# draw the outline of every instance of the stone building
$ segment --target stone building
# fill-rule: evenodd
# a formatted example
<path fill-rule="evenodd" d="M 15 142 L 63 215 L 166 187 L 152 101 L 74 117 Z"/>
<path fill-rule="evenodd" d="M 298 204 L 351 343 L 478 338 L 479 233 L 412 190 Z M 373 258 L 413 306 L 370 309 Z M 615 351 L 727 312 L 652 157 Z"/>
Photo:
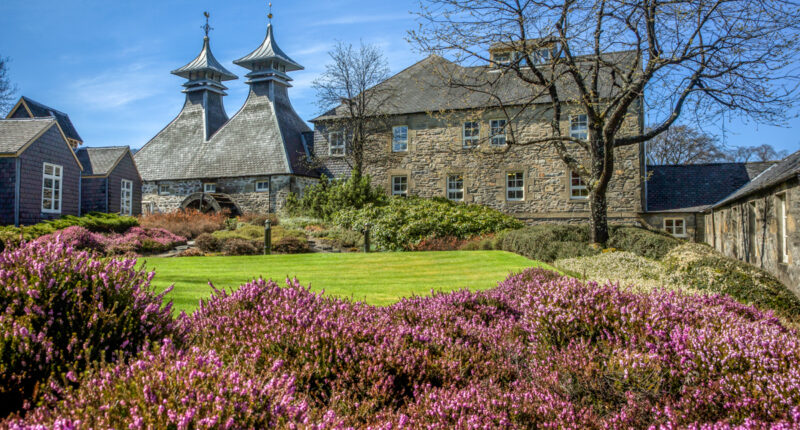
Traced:
<path fill-rule="evenodd" d="M 704 213 L 705 233 L 705 241 L 724 254 L 758 266 L 772 273 L 793 290 L 795 294 L 800 295 L 800 151 L 797 151 L 764 171 L 738 190 L 715 204 Z"/>
<path fill-rule="evenodd" d="M 558 221 L 563 222 L 583 221 L 589 218 L 588 190 L 582 180 L 568 169 L 551 145 L 527 146 L 507 144 L 506 118 L 489 98 L 444 84 L 437 70 L 460 67 L 434 54 L 380 83 L 381 90 L 392 94 L 393 100 L 381 111 L 386 117 L 385 131 L 366 146 L 364 172 L 393 195 L 416 195 L 426 197 L 446 197 L 453 200 L 486 205 L 510 214 L 529 223 Z M 616 171 L 608 190 L 609 217 L 612 222 L 638 222 L 643 208 L 642 180 L 643 158 L 641 144 L 616 149 Z M 344 108 L 339 107 L 312 120 L 315 126 L 313 152 L 316 159 L 321 160 L 323 174 L 339 177 L 348 175 L 347 149 L 340 126 Z M 551 132 L 548 113 L 549 99 L 543 96 L 535 107 L 516 117 L 516 135 L 519 140 L 545 136 Z M 586 117 L 567 105 L 561 123 L 563 133 L 585 138 L 588 130 Z M 507 82 L 508 100 L 531 100 L 531 87 L 515 79 Z M 624 127 L 631 132 L 639 132 L 643 124 L 638 105 L 626 120 Z M 461 68 L 465 73 L 478 75 L 496 73 L 492 66 Z M 606 58 L 612 62 L 619 54 L 609 53 Z M 607 81 L 600 89 L 610 91 Z"/>
<path fill-rule="evenodd" d="M 301 193 L 306 186 L 318 180 L 318 174 L 303 162 L 309 154 L 305 139 L 310 130 L 304 121 L 295 113 L 288 96 L 291 79 L 287 73 L 303 69 L 276 45 L 271 22 L 264 40 L 255 50 L 233 63 L 249 70 L 246 83 L 250 86 L 248 97 L 239 111 L 229 118 L 223 104 L 226 88 L 222 82 L 238 79 L 217 61 L 212 54 L 207 31 L 199 55 L 188 64 L 171 72 L 188 80 L 184 85 L 185 103 L 179 115 L 137 152 L 134 157 L 143 181 L 143 206 L 145 211 L 169 211 L 189 207 L 218 210 L 226 209 L 235 214 L 243 212 L 273 212 L 282 206 L 289 192 Z"/>
<path fill-rule="evenodd" d="M 766 169 L 772 166 L 775 162 L 754 162 L 752 163 L 716 163 L 677 165 L 648 165 L 646 180 L 644 184 L 645 202 L 645 210 L 642 216 L 643 222 L 653 228 L 663 230 L 678 237 L 702 243 L 705 239 L 704 212 L 720 201 L 748 183 Z"/>

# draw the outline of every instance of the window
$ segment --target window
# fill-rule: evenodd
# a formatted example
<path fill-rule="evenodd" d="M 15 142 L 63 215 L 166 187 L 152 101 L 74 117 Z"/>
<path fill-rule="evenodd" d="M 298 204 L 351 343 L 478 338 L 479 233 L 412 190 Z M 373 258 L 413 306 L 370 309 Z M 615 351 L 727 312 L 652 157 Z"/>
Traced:
<path fill-rule="evenodd" d="M 256 192 L 269 192 L 269 181 L 264 180 L 266 181 L 257 181 L 255 185 L 255 188 Z"/>
<path fill-rule="evenodd" d="M 42 212 L 49 213 L 61 213 L 63 171 L 61 166 L 48 163 L 43 163 L 42 203 Z"/>
<path fill-rule="evenodd" d="M 523 172 L 507 173 L 506 194 L 507 200 L 512 201 L 519 201 L 523 200 L 524 196 L 524 176 Z"/>
<path fill-rule="evenodd" d="M 449 200 L 460 201 L 464 201 L 464 183 L 462 175 L 449 175 L 447 178 L 447 197 Z"/>
<path fill-rule="evenodd" d="M 571 171 L 570 174 L 570 199 L 588 199 L 589 191 L 584 181 L 577 172 Z"/>
<path fill-rule="evenodd" d="M 392 195 L 407 196 L 408 190 L 408 180 L 407 176 L 392 176 Z"/>
<path fill-rule="evenodd" d="M 664 224 L 664 230 L 668 233 L 674 236 L 680 237 L 684 237 L 686 235 L 685 226 L 685 222 L 683 218 L 665 218 L 663 222 Z"/>
<path fill-rule="evenodd" d="M 501 65 L 506 65 L 510 64 L 511 58 L 510 52 L 505 52 L 501 53 L 497 53 L 493 55 L 493 61 Z"/>
<path fill-rule="evenodd" d="M 588 119 L 586 114 L 582 114 L 580 115 L 574 115 L 570 117 L 570 136 L 574 138 L 581 139 L 588 139 Z"/>
<path fill-rule="evenodd" d="M 158 193 L 160 195 L 169 195 L 169 189 L 168 185 L 164 184 L 160 184 L 159 186 Z"/>
<path fill-rule="evenodd" d="M 789 263 L 788 242 L 787 221 L 786 198 L 786 193 L 777 195 L 777 199 L 778 233 L 778 258 L 780 263 Z"/>
<path fill-rule="evenodd" d="M 506 144 L 506 132 L 505 134 L 506 120 L 504 119 L 497 120 L 490 120 L 490 130 L 491 144 L 495 146 L 501 146 Z"/>
<path fill-rule="evenodd" d="M 214 183 L 204 183 L 203 185 L 203 189 L 204 193 L 215 193 L 216 191 L 216 184 Z"/>
<path fill-rule="evenodd" d="M 393 127 L 392 150 L 394 152 L 402 152 L 407 151 L 408 147 L 408 126 L 397 126 Z"/>
<path fill-rule="evenodd" d="M 132 181 L 123 179 L 121 182 L 121 189 L 120 212 L 123 215 L 132 215 L 132 207 L 133 183 Z"/>
<path fill-rule="evenodd" d="M 345 143 L 344 138 L 342 132 L 330 132 L 329 135 L 329 155 L 334 156 L 345 156 Z"/>
<path fill-rule="evenodd" d="M 477 121 L 469 121 L 463 123 L 463 133 L 462 146 L 465 148 L 469 148 L 475 146 L 478 142 L 479 137 L 480 125 Z"/>

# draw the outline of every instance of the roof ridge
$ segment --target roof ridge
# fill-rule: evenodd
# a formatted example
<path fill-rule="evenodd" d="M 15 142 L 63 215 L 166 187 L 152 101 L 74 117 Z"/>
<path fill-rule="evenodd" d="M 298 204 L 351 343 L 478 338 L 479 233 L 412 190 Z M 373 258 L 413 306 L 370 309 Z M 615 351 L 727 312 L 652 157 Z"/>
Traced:
<path fill-rule="evenodd" d="M 42 108 L 44 108 L 53 112 L 54 113 L 63 114 L 61 115 L 69 116 L 65 112 L 55 109 L 51 107 L 40 102 L 34 100 L 24 95 L 20 97 L 23 98 L 26 102 L 35 104 Z"/>
<path fill-rule="evenodd" d="M 56 118 L 52 117 L 34 117 L 30 118 L 0 118 L 0 121 L 56 121 Z"/>

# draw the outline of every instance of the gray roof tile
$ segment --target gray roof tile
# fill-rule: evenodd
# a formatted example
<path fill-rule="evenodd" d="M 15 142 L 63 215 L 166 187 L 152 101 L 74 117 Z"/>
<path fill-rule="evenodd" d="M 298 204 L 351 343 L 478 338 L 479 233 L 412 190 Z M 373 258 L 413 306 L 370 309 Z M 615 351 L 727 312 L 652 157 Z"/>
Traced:
<path fill-rule="evenodd" d="M 35 118 L 33 119 L 0 119 L 0 153 L 5 154 L 15 154 L 35 137 L 54 125 L 56 121 L 52 118 Z"/>
<path fill-rule="evenodd" d="M 58 121 L 59 125 L 67 138 L 82 142 L 82 140 L 67 114 L 49 107 L 24 96 L 21 97 L 30 110 L 34 117 L 40 118 L 53 117 Z"/>
<path fill-rule="evenodd" d="M 239 59 L 234 61 L 234 63 L 248 69 L 252 69 L 253 64 L 260 62 L 269 61 L 275 59 L 282 61 L 286 66 L 286 71 L 294 71 L 304 69 L 301 65 L 293 60 L 279 48 L 274 38 L 271 22 L 267 28 L 267 33 L 264 40 L 261 45 L 249 54 Z"/>
<path fill-rule="evenodd" d="M 800 176 L 800 150 L 772 165 L 747 184 L 729 195 L 713 206 L 716 207 L 726 204 L 753 193 L 778 185 L 791 179 Z"/>
<path fill-rule="evenodd" d="M 238 78 L 218 62 L 211 51 L 210 46 L 209 37 L 205 35 L 202 49 L 200 53 L 196 58 L 186 65 L 171 72 L 173 74 L 189 79 L 192 72 L 203 72 L 210 71 L 220 75 L 220 81 L 233 80 Z"/>
<path fill-rule="evenodd" d="M 110 147 L 84 147 L 77 150 L 76 155 L 84 168 L 83 176 L 100 175 L 107 175 L 124 155 L 128 153 L 129 149 L 127 146 L 114 146 Z"/>

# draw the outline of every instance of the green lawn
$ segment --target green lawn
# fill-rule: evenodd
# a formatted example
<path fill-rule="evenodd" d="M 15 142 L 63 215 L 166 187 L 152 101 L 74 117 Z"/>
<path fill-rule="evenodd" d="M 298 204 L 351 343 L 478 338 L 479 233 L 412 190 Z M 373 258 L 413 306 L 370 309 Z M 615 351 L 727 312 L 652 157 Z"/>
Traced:
<path fill-rule="evenodd" d="M 193 311 L 199 299 L 210 296 L 209 280 L 218 288 L 230 289 L 257 277 L 271 278 L 282 283 L 286 277 L 297 277 L 302 285 L 311 284 L 313 291 L 325 290 L 326 294 L 350 298 L 377 305 L 391 304 L 402 297 L 429 294 L 431 290 L 448 291 L 464 287 L 484 289 L 493 287 L 510 273 L 534 266 L 552 268 L 547 265 L 512 253 L 501 251 L 451 251 L 443 252 L 312 254 L 223 257 L 202 257 L 142 258 L 148 270 L 155 270 L 154 285 L 162 290 L 172 284 L 176 286 L 169 295 L 178 310 Z"/>

